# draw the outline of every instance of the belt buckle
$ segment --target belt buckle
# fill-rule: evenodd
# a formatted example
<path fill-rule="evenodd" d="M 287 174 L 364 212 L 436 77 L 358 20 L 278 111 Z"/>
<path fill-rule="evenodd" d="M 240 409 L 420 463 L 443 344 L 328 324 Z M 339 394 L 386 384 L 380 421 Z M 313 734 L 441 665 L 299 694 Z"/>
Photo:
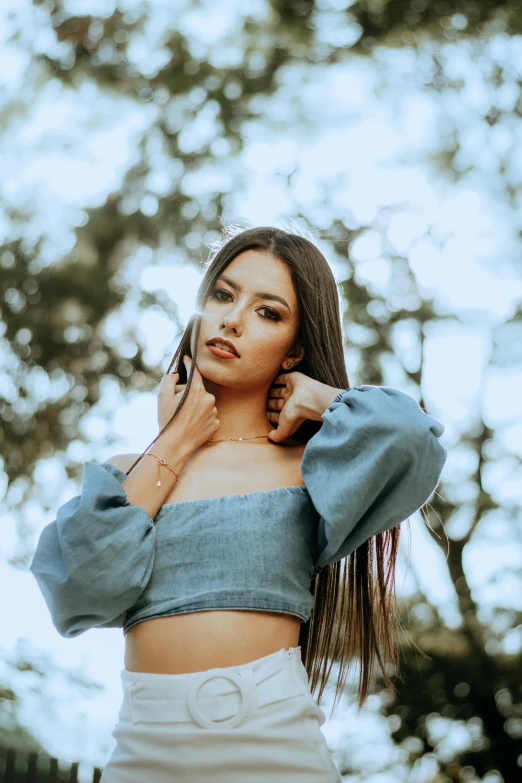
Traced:
<path fill-rule="evenodd" d="M 203 672 L 201 677 L 195 679 L 190 686 L 187 696 L 187 701 L 188 709 L 193 719 L 200 725 L 205 728 L 235 728 L 240 724 L 249 711 L 251 700 L 251 696 L 247 680 L 233 670 L 225 672 L 213 674 L 209 677 L 206 672 Z M 239 689 L 241 696 L 241 703 L 238 712 L 230 718 L 220 721 L 214 721 L 207 718 L 202 714 L 197 704 L 197 696 L 202 685 L 211 680 L 217 678 L 222 678 L 234 683 Z"/>

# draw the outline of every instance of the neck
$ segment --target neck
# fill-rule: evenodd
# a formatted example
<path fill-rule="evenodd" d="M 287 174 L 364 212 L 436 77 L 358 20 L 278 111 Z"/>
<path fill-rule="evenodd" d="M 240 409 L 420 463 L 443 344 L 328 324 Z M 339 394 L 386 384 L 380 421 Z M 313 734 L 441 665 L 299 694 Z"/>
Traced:
<path fill-rule="evenodd" d="M 268 390 L 264 388 L 242 389 L 221 386 L 204 379 L 204 384 L 207 391 L 215 396 L 215 403 L 217 410 L 217 417 L 220 423 L 218 430 L 211 436 L 212 440 L 239 438 L 248 439 L 261 435 L 266 435 L 276 427 L 268 418 L 266 409 Z M 261 444 L 271 442 L 266 438 L 257 438 L 251 442 Z"/>

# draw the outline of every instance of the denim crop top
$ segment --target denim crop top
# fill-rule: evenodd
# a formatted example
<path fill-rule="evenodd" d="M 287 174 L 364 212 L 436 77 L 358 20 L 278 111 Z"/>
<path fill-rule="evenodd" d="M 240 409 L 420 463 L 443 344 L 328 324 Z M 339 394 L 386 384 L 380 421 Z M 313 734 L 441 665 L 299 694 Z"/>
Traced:
<path fill-rule="evenodd" d="M 372 536 L 394 527 L 423 506 L 436 487 L 448 452 L 439 441 L 445 426 L 422 410 L 413 397 L 392 387 L 366 385 L 341 391 L 324 412 L 321 426 L 306 444 L 300 469 L 305 484 L 250 493 L 163 504 L 153 521 L 143 507 L 130 504 L 122 483 L 128 476 L 113 464 L 85 462 L 81 493 L 58 508 L 56 519 L 43 528 L 30 566 L 49 609 L 54 626 L 63 637 L 74 637 L 93 627 L 122 627 L 124 634 L 134 625 L 150 618 L 204 610 L 237 609 L 286 613 L 308 621 L 315 601 L 310 591 L 311 579 L 326 566 L 348 555 Z"/>

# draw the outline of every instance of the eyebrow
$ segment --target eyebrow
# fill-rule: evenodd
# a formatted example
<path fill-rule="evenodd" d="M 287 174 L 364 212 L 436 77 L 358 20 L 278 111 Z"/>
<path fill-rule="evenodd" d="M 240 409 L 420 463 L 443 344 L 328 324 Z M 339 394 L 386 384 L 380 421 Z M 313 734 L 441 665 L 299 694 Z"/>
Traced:
<path fill-rule="evenodd" d="M 277 301 L 284 305 L 288 310 L 291 314 L 291 310 L 285 299 L 272 293 L 268 292 L 256 291 L 258 292 L 254 292 L 254 297 L 271 300 L 273 301 Z M 243 289 L 240 285 L 228 277 L 222 274 L 218 279 L 221 279 L 237 291 L 241 293 Z"/>

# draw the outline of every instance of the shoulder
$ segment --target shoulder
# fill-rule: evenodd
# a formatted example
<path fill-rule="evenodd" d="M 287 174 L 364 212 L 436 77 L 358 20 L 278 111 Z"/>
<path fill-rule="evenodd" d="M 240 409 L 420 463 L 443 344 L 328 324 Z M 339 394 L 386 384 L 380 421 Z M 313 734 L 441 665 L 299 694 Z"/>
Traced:
<path fill-rule="evenodd" d="M 141 454 L 118 454 L 111 457 L 103 461 L 113 465 L 121 470 L 125 472 L 130 469 L 130 468 L 138 458 Z"/>
<path fill-rule="evenodd" d="M 284 445 L 288 449 L 289 455 L 293 458 L 299 458 L 303 454 L 307 444 L 293 439 L 289 438 L 279 445 Z"/>

